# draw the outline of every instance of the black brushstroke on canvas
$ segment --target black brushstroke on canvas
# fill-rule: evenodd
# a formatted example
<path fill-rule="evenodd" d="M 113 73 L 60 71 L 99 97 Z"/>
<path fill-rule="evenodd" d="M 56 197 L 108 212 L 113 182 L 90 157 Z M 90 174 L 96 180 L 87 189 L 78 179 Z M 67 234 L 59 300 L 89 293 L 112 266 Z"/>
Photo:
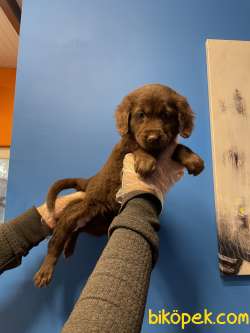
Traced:
<path fill-rule="evenodd" d="M 244 159 L 243 158 L 243 154 L 241 154 L 236 150 L 238 149 L 232 148 L 228 151 L 228 158 L 231 163 L 232 164 L 234 168 L 238 169 L 243 163 Z"/>
<path fill-rule="evenodd" d="M 241 228 L 245 229 L 249 229 L 248 217 L 247 215 L 243 215 L 239 214 L 238 217 L 242 224 L 241 223 Z"/>
<path fill-rule="evenodd" d="M 235 107 L 235 111 L 236 109 L 237 113 L 243 116 L 246 116 L 246 107 L 244 99 L 242 96 L 241 92 L 237 89 L 236 88 L 233 96 Z"/>
<path fill-rule="evenodd" d="M 241 259 L 228 257 L 219 253 L 219 266 L 221 273 L 225 274 L 226 275 L 235 275 L 239 273 L 243 260 Z"/>
<path fill-rule="evenodd" d="M 226 105 L 224 100 L 219 100 L 219 107 L 221 112 L 226 112 L 227 110 Z"/>

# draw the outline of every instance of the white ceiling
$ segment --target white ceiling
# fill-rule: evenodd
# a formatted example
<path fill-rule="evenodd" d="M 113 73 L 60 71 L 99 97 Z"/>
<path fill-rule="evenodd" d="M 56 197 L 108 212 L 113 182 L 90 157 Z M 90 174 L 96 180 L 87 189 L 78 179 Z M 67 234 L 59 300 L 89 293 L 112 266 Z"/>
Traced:
<path fill-rule="evenodd" d="M 0 67 L 16 68 L 17 57 L 18 47 L 18 42 L 19 38 L 17 33 L 8 19 L 1 7 L 0 8 Z"/>

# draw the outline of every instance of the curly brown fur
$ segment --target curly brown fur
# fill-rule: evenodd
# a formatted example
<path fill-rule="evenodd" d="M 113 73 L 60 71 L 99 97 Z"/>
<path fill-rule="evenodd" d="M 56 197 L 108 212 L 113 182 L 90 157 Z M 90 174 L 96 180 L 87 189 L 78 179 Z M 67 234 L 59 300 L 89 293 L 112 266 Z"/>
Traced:
<path fill-rule="evenodd" d="M 48 253 L 39 271 L 34 278 L 36 286 L 41 287 L 47 285 L 51 280 L 55 265 L 63 249 L 66 256 L 72 255 L 79 230 L 96 235 L 100 235 L 107 232 L 109 225 L 118 212 L 119 205 L 114 198 L 121 184 L 121 175 L 123 160 L 125 155 L 132 152 L 135 157 L 135 170 L 143 176 L 150 174 L 154 170 L 158 156 L 179 134 L 185 138 L 190 136 L 193 128 L 194 115 L 186 99 L 170 88 L 159 84 L 149 84 L 135 90 L 126 96 L 118 107 L 115 114 L 117 128 L 121 136 L 120 142 L 116 145 L 107 161 L 98 173 L 87 180 L 75 179 L 60 180 L 53 185 L 48 194 L 48 207 L 53 212 L 56 196 L 62 189 L 71 187 L 86 191 L 85 200 L 78 200 L 68 205 L 57 222 L 48 245 Z M 172 158 L 184 165 L 190 173 L 195 175 L 201 172 L 204 166 L 202 159 L 188 148 L 179 144 Z"/>

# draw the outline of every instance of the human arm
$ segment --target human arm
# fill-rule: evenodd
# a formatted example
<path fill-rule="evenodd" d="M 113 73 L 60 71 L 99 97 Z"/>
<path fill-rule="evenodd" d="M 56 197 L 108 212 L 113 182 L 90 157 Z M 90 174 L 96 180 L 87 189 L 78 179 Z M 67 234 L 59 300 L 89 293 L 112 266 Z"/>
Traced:
<path fill-rule="evenodd" d="M 6 270 L 13 268 L 21 264 L 22 257 L 28 254 L 29 250 L 51 234 L 51 231 L 53 227 L 53 223 L 47 208 L 46 204 L 43 204 L 38 207 L 34 207 L 34 206 L 12 220 L 2 224 L 0 224 L 0 274 Z M 73 200 L 83 198 L 85 194 L 82 192 L 77 192 L 58 198 L 56 204 L 56 211 L 59 215 L 66 205 Z"/>
<path fill-rule="evenodd" d="M 143 194 L 128 201 L 119 215 L 113 221 L 109 229 L 109 240 L 105 248 L 85 286 L 71 314 L 61 333 L 98 333 L 135 333 L 140 332 L 143 317 L 151 271 L 158 257 L 159 239 L 156 231 L 159 227 L 158 213 L 159 213 L 155 198 L 149 194 Z"/>

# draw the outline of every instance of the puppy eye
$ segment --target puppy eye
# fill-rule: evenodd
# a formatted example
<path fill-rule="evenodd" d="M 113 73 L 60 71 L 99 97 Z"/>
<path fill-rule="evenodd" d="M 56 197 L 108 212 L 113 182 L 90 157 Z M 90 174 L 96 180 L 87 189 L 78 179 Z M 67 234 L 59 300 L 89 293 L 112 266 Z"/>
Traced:
<path fill-rule="evenodd" d="M 163 112 L 161 112 L 161 119 L 164 120 L 168 120 L 170 117 L 170 113 L 169 113 L 165 111 Z"/>
<path fill-rule="evenodd" d="M 139 111 L 136 113 L 136 117 L 139 119 L 144 119 L 146 115 L 145 114 L 143 111 Z"/>

